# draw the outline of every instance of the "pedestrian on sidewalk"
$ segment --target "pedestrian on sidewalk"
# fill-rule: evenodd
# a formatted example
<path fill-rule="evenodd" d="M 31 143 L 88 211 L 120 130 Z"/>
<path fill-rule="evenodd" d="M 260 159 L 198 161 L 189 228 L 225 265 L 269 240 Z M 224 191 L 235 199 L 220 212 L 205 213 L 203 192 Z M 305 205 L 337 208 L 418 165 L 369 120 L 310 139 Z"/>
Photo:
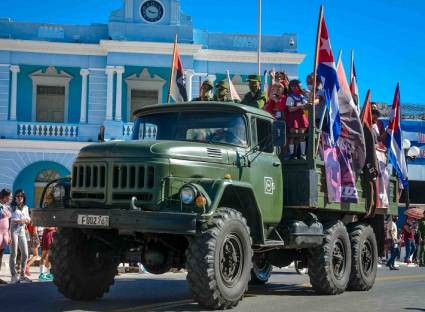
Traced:
<path fill-rule="evenodd" d="M 39 280 L 44 281 L 49 281 L 53 280 L 53 277 L 51 273 L 50 274 L 50 269 L 51 265 L 49 259 L 51 251 L 51 246 L 53 242 L 53 237 L 56 229 L 53 227 L 47 227 L 49 228 L 44 228 L 43 232 L 41 245 L 42 247 L 42 253 L 40 263 L 40 271 Z"/>
<path fill-rule="evenodd" d="M 39 258 L 39 254 L 38 250 L 40 246 L 40 240 L 38 234 L 38 228 L 31 223 L 27 225 L 28 232 L 30 237 L 29 248 L 31 251 L 31 256 L 28 260 L 25 270 L 25 275 L 29 277 L 31 277 L 30 268 Z"/>
<path fill-rule="evenodd" d="M 1 272 L 2 261 L 4 250 L 10 243 L 9 226 L 9 220 L 11 216 L 10 208 L 9 206 L 11 199 L 12 194 L 10 190 L 6 189 L 2 189 L 0 192 L 0 270 Z M 0 284 L 6 284 L 8 283 L 0 279 Z"/>
<path fill-rule="evenodd" d="M 405 244 L 405 249 L 406 253 L 405 255 L 404 262 L 408 264 L 412 263 L 411 258 L 410 260 L 411 257 L 414 253 L 416 248 L 415 241 L 414 236 L 415 238 L 415 231 L 413 223 L 411 219 L 408 219 L 403 227 L 403 231 Z"/>
<path fill-rule="evenodd" d="M 23 283 L 32 282 L 29 278 L 25 276 L 25 269 L 28 256 L 28 249 L 26 233 L 26 225 L 30 223 L 29 210 L 26 204 L 26 196 L 22 189 L 15 192 L 14 200 L 12 205 L 11 228 L 11 252 L 9 262 L 10 270 L 12 278 L 11 279 L 11 283 Z M 17 253 L 19 247 L 21 256 L 20 275 L 19 277 L 16 268 Z"/>
<path fill-rule="evenodd" d="M 398 219 L 398 216 L 392 216 L 392 220 L 389 222 L 388 226 L 388 230 L 390 234 L 391 240 L 391 255 L 386 265 L 391 270 L 399 270 L 399 268 L 395 267 L 395 261 L 398 256 L 400 252 L 398 244 L 399 244 L 397 227 L 396 223 Z"/>
<path fill-rule="evenodd" d="M 419 250 L 418 254 L 419 262 L 419 266 L 424 267 L 425 267 L 425 210 L 423 216 L 423 217 L 418 223 L 419 244 Z"/>

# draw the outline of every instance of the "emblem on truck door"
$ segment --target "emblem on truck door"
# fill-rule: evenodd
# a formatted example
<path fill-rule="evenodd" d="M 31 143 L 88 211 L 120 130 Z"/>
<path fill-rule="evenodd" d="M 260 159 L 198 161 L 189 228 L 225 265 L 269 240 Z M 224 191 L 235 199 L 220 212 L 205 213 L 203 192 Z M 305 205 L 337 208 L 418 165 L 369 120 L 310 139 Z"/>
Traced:
<path fill-rule="evenodd" d="M 264 180 L 264 190 L 265 194 L 268 194 L 273 195 L 275 189 L 275 185 L 273 179 L 274 178 L 269 177 L 265 177 Z"/>

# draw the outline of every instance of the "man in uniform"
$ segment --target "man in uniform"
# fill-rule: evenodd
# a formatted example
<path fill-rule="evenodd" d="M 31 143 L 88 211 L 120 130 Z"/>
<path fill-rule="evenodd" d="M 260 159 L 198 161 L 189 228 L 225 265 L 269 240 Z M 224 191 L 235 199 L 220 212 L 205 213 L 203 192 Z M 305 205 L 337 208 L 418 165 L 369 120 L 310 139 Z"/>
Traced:
<path fill-rule="evenodd" d="M 216 87 L 216 91 L 213 99 L 214 101 L 225 102 L 232 102 L 232 100 L 230 94 L 230 88 L 228 83 L 227 80 L 222 80 L 217 83 L 215 87 Z"/>
<path fill-rule="evenodd" d="M 213 91 L 213 84 L 208 80 L 204 80 L 201 86 L 200 96 L 198 97 L 193 99 L 192 101 L 210 101 L 212 100 L 211 93 L 212 89 Z"/>
<path fill-rule="evenodd" d="M 248 78 L 250 92 L 246 94 L 241 102 L 241 104 L 242 104 L 262 109 L 263 107 L 267 101 L 265 93 L 261 91 L 260 85 L 261 77 L 258 75 L 250 75 Z"/>

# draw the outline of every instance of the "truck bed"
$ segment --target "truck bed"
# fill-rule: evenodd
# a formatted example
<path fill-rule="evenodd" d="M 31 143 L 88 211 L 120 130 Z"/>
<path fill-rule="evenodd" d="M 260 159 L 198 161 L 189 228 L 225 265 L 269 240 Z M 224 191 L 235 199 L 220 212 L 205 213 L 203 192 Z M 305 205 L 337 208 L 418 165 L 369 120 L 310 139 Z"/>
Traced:
<path fill-rule="evenodd" d="M 367 199 L 371 196 L 366 187 L 366 182 L 362 177 L 358 179 L 356 184 L 359 197 L 359 203 L 355 204 L 349 203 L 332 203 L 328 201 L 328 196 L 324 162 L 316 159 L 313 163 L 305 160 L 291 160 L 289 161 L 284 161 L 282 165 L 283 175 L 283 184 L 284 208 L 311 208 L 338 211 L 351 212 L 355 214 L 365 214 L 367 207 Z M 376 207 L 376 213 L 381 214 L 397 214 L 398 206 L 398 187 L 396 177 L 391 177 L 389 191 L 389 196 L 390 208 Z"/>

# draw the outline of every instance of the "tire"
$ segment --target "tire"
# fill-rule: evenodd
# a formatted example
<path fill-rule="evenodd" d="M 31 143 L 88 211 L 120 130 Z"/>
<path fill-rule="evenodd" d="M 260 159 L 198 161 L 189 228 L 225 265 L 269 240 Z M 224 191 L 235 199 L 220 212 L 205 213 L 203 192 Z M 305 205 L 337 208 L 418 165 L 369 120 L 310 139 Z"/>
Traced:
<path fill-rule="evenodd" d="M 109 291 L 110 286 L 114 284 L 114 278 L 117 273 L 118 262 L 112 255 L 111 251 L 104 247 L 94 240 L 88 239 L 80 230 L 72 229 L 61 229 L 56 233 L 51 250 L 50 263 L 51 261 L 51 270 L 54 278 L 53 281 L 61 293 L 66 297 L 73 300 L 94 300 L 100 298 Z"/>
<path fill-rule="evenodd" d="M 238 211 L 227 208 L 220 208 L 213 217 L 211 221 L 207 223 L 201 233 L 190 239 L 190 245 L 186 252 L 187 280 L 194 299 L 202 306 L 211 309 L 225 309 L 233 307 L 237 305 L 247 290 L 252 266 L 252 253 L 250 231 L 245 219 Z M 236 263 L 233 259 L 237 259 Z"/>
<path fill-rule="evenodd" d="M 348 286 L 348 290 L 359 291 L 367 291 L 371 289 L 375 282 L 377 272 L 378 252 L 378 248 L 375 234 L 373 228 L 369 225 L 360 223 L 351 228 L 349 235 L 350 235 L 352 254 L 352 265 L 350 279 Z"/>
<path fill-rule="evenodd" d="M 271 275 L 273 268 L 272 264 L 267 260 L 266 255 L 263 253 L 258 255 L 254 255 L 253 260 L 253 267 L 251 271 L 251 279 L 250 284 L 255 285 L 261 285 L 267 283 Z"/>
<path fill-rule="evenodd" d="M 342 293 L 346 290 L 349 281 L 351 269 L 351 246 L 349 236 L 345 226 L 342 222 L 338 221 L 330 226 L 325 230 L 324 242 L 322 246 L 312 249 L 308 263 L 308 272 L 311 284 L 316 293 L 323 295 L 334 295 Z"/>

